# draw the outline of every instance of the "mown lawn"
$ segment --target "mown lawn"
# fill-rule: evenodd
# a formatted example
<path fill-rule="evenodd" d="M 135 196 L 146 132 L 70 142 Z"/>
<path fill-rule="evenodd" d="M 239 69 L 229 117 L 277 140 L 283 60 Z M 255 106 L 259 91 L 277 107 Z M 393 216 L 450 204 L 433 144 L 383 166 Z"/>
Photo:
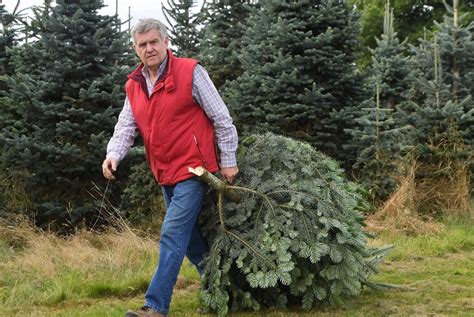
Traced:
<path fill-rule="evenodd" d="M 141 306 L 143 293 L 153 272 L 156 261 L 156 247 L 154 242 L 148 238 L 140 237 L 130 230 L 99 235 L 88 232 L 81 232 L 69 239 L 58 238 L 50 234 L 34 232 L 28 225 L 0 226 L 0 316 L 122 316 L 127 309 Z M 442 232 L 408 237 L 403 233 L 383 232 L 370 244 L 394 244 L 395 248 L 380 268 L 381 273 L 372 279 L 376 281 L 403 286 L 386 291 L 365 290 L 359 297 L 350 299 L 344 307 L 326 307 L 307 312 L 296 309 L 285 311 L 244 312 L 230 314 L 234 316 L 379 316 L 387 315 L 408 316 L 474 316 L 474 222 L 450 220 L 445 222 Z M 172 305 L 172 316 L 203 316 L 197 313 L 199 285 L 197 272 L 186 262 L 181 272 Z"/>

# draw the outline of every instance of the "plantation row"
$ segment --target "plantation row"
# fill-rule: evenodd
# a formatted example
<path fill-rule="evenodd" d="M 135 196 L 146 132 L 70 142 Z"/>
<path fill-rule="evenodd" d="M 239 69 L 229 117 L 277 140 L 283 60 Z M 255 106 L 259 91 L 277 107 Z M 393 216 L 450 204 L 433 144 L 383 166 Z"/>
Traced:
<path fill-rule="evenodd" d="M 415 30 L 409 30 L 406 21 L 397 22 L 396 16 L 405 16 L 401 10 L 416 11 L 417 5 L 407 8 L 395 1 L 395 15 L 389 4 L 364 4 L 360 1 L 211 1 L 198 10 L 191 1 L 169 1 L 164 11 L 173 23 L 170 27 L 170 37 L 177 55 L 198 58 L 208 71 L 231 111 L 241 137 L 255 133 L 270 131 L 308 142 L 324 153 L 338 160 L 349 175 L 364 184 L 368 190 L 366 195 L 376 202 L 382 202 L 411 174 L 414 184 L 415 209 L 427 215 L 449 209 L 465 209 L 469 198 L 474 134 L 473 128 L 474 51 L 472 15 L 462 14 L 469 11 L 469 4 L 455 0 L 445 9 L 437 0 L 420 14 L 432 17 Z M 34 17 L 26 23 L 21 14 L 7 12 L 0 3 L 1 30 L 0 37 L 0 166 L 0 215 L 24 213 L 40 225 L 48 225 L 60 230 L 68 230 L 84 223 L 89 226 L 106 223 L 105 206 L 118 208 L 133 222 L 153 221 L 161 209 L 159 189 L 148 170 L 140 143 L 121 164 L 117 181 L 109 184 L 104 182 L 100 169 L 106 146 L 124 99 L 123 83 L 137 61 L 130 49 L 128 33 L 119 31 L 121 22 L 117 18 L 97 14 L 103 3 L 97 0 L 77 1 L 59 0 L 34 9 Z M 370 51 L 362 46 L 371 43 L 366 30 L 383 29 Z M 405 41 L 396 34 L 398 24 L 411 43 Z M 21 37 L 26 33 L 30 39 L 27 44 Z M 434 24 L 432 18 L 445 15 Z M 379 19 L 369 18 L 376 11 Z M 367 21 L 378 21 L 369 27 Z"/>

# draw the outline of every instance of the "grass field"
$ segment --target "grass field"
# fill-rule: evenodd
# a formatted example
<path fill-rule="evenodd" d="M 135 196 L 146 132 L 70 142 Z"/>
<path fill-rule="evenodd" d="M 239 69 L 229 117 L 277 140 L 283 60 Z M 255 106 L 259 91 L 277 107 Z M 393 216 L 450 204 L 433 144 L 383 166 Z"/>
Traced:
<path fill-rule="evenodd" d="M 81 232 L 67 239 L 59 238 L 51 234 L 37 232 L 23 222 L 14 226 L 1 225 L 0 230 L 0 316 L 122 316 L 127 309 L 141 306 L 143 294 L 156 265 L 156 245 L 150 238 L 141 237 L 129 229 L 101 234 Z M 381 266 L 381 273 L 372 279 L 376 281 L 404 286 L 386 291 L 365 290 L 360 296 L 348 300 L 344 307 L 324 307 L 307 313 L 301 310 L 250 312 L 233 313 L 232 316 L 453 316 L 474 316 L 474 226 L 472 221 L 446 220 L 441 232 L 414 236 L 389 231 L 381 232 L 377 238 L 369 242 L 375 244 L 394 244 L 395 248 Z M 181 271 L 172 304 L 172 316 L 197 316 L 199 285 L 197 272 L 186 262 Z"/>

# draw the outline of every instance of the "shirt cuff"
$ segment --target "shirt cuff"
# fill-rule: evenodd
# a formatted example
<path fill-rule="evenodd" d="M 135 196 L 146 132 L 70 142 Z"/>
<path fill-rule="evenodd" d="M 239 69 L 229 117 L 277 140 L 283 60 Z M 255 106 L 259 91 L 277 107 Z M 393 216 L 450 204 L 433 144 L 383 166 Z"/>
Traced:
<path fill-rule="evenodd" d="M 117 160 L 118 162 L 122 159 L 120 159 L 120 155 L 118 153 L 111 151 L 112 152 L 108 152 L 106 156 L 106 158 L 111 158 Z"/>
<path fill-rule="evenodd" d="M 221 152 L 220 157 L 221 157 L 220 164 L 221 167 L 235 167 L 237 166 L 237 162 L 235 152 L 233 153 L 229 153 Z"/>

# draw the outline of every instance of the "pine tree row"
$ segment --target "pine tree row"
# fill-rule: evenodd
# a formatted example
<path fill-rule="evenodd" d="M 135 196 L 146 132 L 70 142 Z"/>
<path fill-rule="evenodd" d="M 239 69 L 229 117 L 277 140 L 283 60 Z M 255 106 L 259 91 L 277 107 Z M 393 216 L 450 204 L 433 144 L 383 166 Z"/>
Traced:
<path fill-rule="evenodd" d="M 0 101 L 0 131 L 2 195 L 5 211 L 12 214 L 25 213 L 39 225 L 46 225 L 57 230 L 70 230 L 83 223 L 87 225 L 104 222 L 98 212 L 101 201 L 90 196 L 95 184 L 103 184 L 99 163 L 103 158 L 106 143 L 114 126 L 124 98 L 123 86 L 127 72 L 133 61 L 126 34 L 118 31 L 118 20 L 114 17 L 99 15 L 98 10 L 104 6 L 101 1 L 94 0 L 78 1 L 58 0 L 53 7 L 47 0 L 44 6 L 33 8 L 34 18 L 26 26 L 26 31 L 31 38 L 28 44 L 11 45 L 2 57 L 2 67 L 7 75 L 2 78 L 2 95 Z M 2 37 L 8 39 L 12 27 L 4 25 Z M 112 191 L 119 189 L 119 184 L 112 187 Z"/>
<path fill-rule="evenodd" d="M 436 175 L 436 170 L 446 166 L 449 171 L 444 177 L 452 178 L 461 170 L 465 170 L 465 178 L 472 169 L 473 143 L 472 122 L 473 64 L 472 14 L 468 11 L 462 15 L 459 9 L 470 5 L 454 0 L 450 5 L 433 4 L 431 13 L 437 17 L 444 7 L 444 21 L 425 26 L 424 36 L 416 46 L 400 40 L 395 29 L 394 13 L 388 0 L 385 5 L 383 32 L 370 52 L 372 59 L 370 67 L 362 70 L 354 67 L 361 50 L 357 40 L 358 18 L 345 1 L 291 1 L 214 1 L 200 11 L 208 18 L 203 26 L 199 57 L 221 88 L 242 135 L 266 131 L 270 131 L 308 141 L 325 153 L 339 160 L 347 171 L 372 190 L 375 201 L 385 201 L 407 174 L 408 156 L 420 163 L 420 174 Z M 396 9 L 407 11 L 406 5 L 395 1 Z M 412 10 L 420 10 L 419 5 L 413 4 Z M 438 182 L 434 176 L 430 185 Z M 421 34 L 419 26 L 414 33 Z M 442 204 L 433 208 L 445 208 Z M 466 193 L 463 200 L 470 199 Z M 363 3 L 352 1 L 363 7 Z"/>
<path fill-rule="evenodd" d="M 208 70 L 232 112 L 241 135 L 270 131 L 307 141 L 324 153 L 340 161 L 349 173 L 355 175 L 383 201 L 397 186 L 407 152 L 432 166 L 464 166 L 472 156 L 473 134 L 472 128 L 473 58 L 472 23 L 465 22 L 466 16 L 459 13 L 456 5 L 448 8 L 444 19 L 415 46 L 399 40 L 395 31 L 393 14 L 386 10 L 383 34 L 371 51 L 372 61 L 370 68 L 360 69 L 356 66 L 359 51 L 357 14 L 343 1 L 210 1 L 198 9 L 193 1 L 170 1 L 163 8 L 170 24 L 170 37 L 177 54 L 197 57 Z M 16 42 L 15 17 L 1 7 L 2 27 L 0 50 L 1 79 L 0 135 L 2 174 L 2 183 L 17 190 L 1 194 L 24 198 L 2 198 L 12 207 L 25 208 L 40 222 L 53 220 L 75 224 L 85 218 L 93 219 L 97 208 L 90 200 L 91 183 L 101 184 L 97 163 L 103 155 L 103 149 L 121 105 L 126 70 L 134 63 L 125 34 L 118 32 L 118 19 L 98 14 L 102 1 L 92 0 L 79 3 L 64 0 L 35 10 L 35 17 L 25 28 L 32 40 L 23 46 Z M 148 187 L 132 182 L 124 192 L 125 183 L 112 188 L 116 200 L 144 215 L 151 212 L 151 204 L 136 205 L 140 200 L 152 202 L 142 188 L 152 188 L 153 181 L 143 165 L 134 169 L 132 180 L 147 179 Z M 132 155 L 127 162 L 135 164 L 139 159 Z"/>

